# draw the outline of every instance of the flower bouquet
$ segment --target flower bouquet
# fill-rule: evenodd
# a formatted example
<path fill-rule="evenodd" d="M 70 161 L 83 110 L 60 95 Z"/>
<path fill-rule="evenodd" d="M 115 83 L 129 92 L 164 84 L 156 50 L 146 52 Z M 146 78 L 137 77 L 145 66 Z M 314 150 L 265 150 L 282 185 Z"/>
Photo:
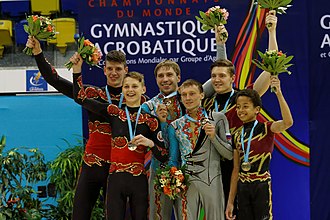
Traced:
<path fill-rule="evenodd" d="M 229 12 L 224 8 L 220 8 L 220 6 L 213 6 L 215 7 L 209 8 L 206 12 L 200 11 L 199 10 L 200 17 L 196 16 L 195 17 L 198 21 L 202 23 L 202 29 L 205 31 L 213 29 L 215 29 L 215 25 L 216 26 L 223 24 L 226 24 L 229 16 Z M 228 37 L 226 33 L 222 33 L 223 36 L 221 37 L 226 38 Z"/>
<path fill-rule="evenodd" d="M 91 66 L 95 66 L 101 68 L 98 64 L 101 59 L 102 55 L 101 51 L 91 42 L 87 39 L 83 38 L 85 37 L 83 36 L 78 39 L 78 53 L 87 64 Z M 65 63 L 65 67 L 69 70 L 72 68 L 73 64 L 70 60 L 69 62 Z"/>
<path fill-rule="evenodd" d="M 154 181 L 155 185 L 155 189 L 160 193 L 163 193 L 171 199 L 174 200 L 180 196 L 184 193 L 185 193 L 188 188 L 188 176 L 190 175 L 184 174 L 184 168 L 179 169 L 176 167 L 170 167 L 168 166 L 163 169 L 158 169 L 157 172 L 156 177 Z"/>
<path fill-rule="evenodd" d="M 255 0 L 255 4 L 259 4 L 261 8 L 272 10 L 274 10 L 278 13 L 281 14 L 285 14 L 287 9 L 288 8 L 292 6 L 293 5 L 288 5 L 293 1 L 291 0 Z"/>
<path fill-rule="evenodd" d="M 277 76 L 279 73 L 286 72 L 290 75 L 291 73 L 288 69 L 288 67 L 292 66 L 293 64 L 288 63 L 293 59 L 293 56 L 286 56 L 286 54 L 276 50 L 269 50 L 264 53 L 257 51 L 262 61 L 255 59 L 251 61 L 259 68 L 270 73 Z M 271 91 L 274 92 L 274 88 L 271 88 Z"/>
<path fill-rule="evenodd" d="M 53 26 L 52 20 L 46 17 L 42 16 L 35 15 L 31 15 L 27 17 L 27 20 L 28 24 L 23 26 L 26 33 L 30 36 L 34 36 L 36 38 L 41 41 L 45 41 L 50 38 L 51 39 L 55 39 L 55 33 L 56 35 L 54 24 Z M 32 48 L 25 47 L 23 51 L 24 53 L 28 55 L 32 55 Z"/>

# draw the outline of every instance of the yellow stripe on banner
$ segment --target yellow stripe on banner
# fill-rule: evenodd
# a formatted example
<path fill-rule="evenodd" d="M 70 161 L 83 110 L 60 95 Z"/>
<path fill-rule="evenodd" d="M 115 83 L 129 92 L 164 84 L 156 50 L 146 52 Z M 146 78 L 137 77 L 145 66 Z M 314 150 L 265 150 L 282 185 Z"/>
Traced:
<path fill-rule="evenodd" d="M 239 89 L 244 89 L 246 86 L 248 74 L 250 70 L 252 59 L 253 49 L 256 43 L 257 27 L 258 23 L 257 22 L 260 17 L 261 12 L 259 8 L 258 7 L 256 14 L 256 15 L 258 19 L 254 19 L 253 27 L 252 31 L 250 35 L 250 42 L 248 46 L 247 54 L 246 54 L 241 72 L 240 80 L 239 85 Z M 243 81 L 242 79 L 243 77 Z"/>
<path fill-rule="evenodd" d="M 310 150 L 311 149 L 307 146 L 298 142 L 295 138 L 291 136 L 288 132 L 285 131 L 281 133 L 292 143 L 298 148 L 305 152 L 309 154 Z M 269 115 L 262 109 L 261 109 L 260 113 L 269 121 L 274 121 L 274 119 Z"/>

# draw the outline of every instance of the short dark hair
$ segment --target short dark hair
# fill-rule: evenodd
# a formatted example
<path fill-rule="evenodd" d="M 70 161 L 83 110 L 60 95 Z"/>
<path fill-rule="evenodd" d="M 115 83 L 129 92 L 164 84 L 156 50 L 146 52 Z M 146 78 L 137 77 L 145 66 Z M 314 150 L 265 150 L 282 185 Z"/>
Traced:
<path fill-rule="evenodd" d="M 246 89 L 239 91 L 236 96 L 235 101 L 236 104 L 237 102 L 238 97 L 243 96 L 245 96 L 250 98 L 254 106 L 254 107 L 258 107 L 258 106 L 262 107 L 262 102 L 260 96 L 256 90 L 250 89 Z"/>
<path fill-rule="evenodd" d="M 108 61 L 117 62 L 123 64 L 126 68 L 127 66 L 126 59 L 126 55 L 121 51 L 116 50 L 112 50 L 108 52 L 106 56 L 106 61 Z"/>
<path fill-rule="evenodd" d="M 233 64 L 230 60 L 226 59 L 219 59 L 215 61 L 211 64 L 210 70 L 212 73 L 213 68 L 218 67 L 224 67 L 228 68 L 228 70 L 230 74 L 230 76 L 233 76 L 235 73 L 235 68 Z"/>
<path fill-rule="evenodd" d="M 197 86 L 201 94 L 202 92 L 203 94 L 203 87 L 201 83 L 196 80 L 192 79 L 188 79 L 184 81 L 181 85 L 179 89 L 179 91 L 186 87 L 189 87 L 194 85 Z"/>
<path fill-rule="evenodd" d="M 137 80 L 141 83 L 142 83 L 142 86 L 145 86 L 144 77 L 144 75 L 140 73 L 135 71 L 130 71 L 132 72 L 128 72 L 124 77 L 124 79 L 125 79 L 129 77 Z"/>
<path fill-rule="evenodd" d="M 164 67 L 170 69 L 168 68 L 172 68 L 178 77 L 179 76 L 181 75 L 181 71 L 179 66 L 176 62 L 169 60 L 164 60 L 162 61 L 156 65 L 155 69 L 154 70 L 155 77 L 157 77 L 157 73 L 160 68 Z"/>

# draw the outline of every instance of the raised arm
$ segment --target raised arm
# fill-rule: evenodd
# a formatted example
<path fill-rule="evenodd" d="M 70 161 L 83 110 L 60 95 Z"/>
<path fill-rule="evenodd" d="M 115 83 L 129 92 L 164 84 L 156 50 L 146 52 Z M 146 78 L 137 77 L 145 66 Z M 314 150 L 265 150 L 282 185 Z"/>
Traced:
<path fill-rule="evenodd" d="M 88 98 L 82 83 L 82 77 L 81 73 L 74 73 L 73 76 L 73 97 L 76 103 L 77 103 L 83 106 L 87 110 L 103 116 L 110 114 L 107 110 L 111 108 L 110 107 L 118 109 L 118 107 L 114 105 L 108 105 L 110 104 L 100 102 L 94 99 Z"/>
<path fill-rule="evenodd" d="M 279 133 L 287 129 L 293 125 L 293 120 L 290 109 L 282 93 L 280 85 L 280 81 L 277 76 L 272 76 L 271 79 L 271 86 L 276 88 L 275 91 L 279 104 L 281 112 L 282 118 L 282 120 L 275 121 L 271 126 L 270 128 L 272 132 L 277 133 Z"/>
<path fill-rule="evenodd" d="M 215 26 L 215 34 L 216 44 L 217 48 L 216 59 L 227 59 L 226 49 L 226 45 L 225 44 L 228 38 L 228 33 L 224 25 L 218 25 L 220 26 Z M 209 79 L 203 84 L 203 88 L 204 92 L 206 98 L 211 97 L 215 92 L 212 85 L 211 79 Z M 227 37 L 223 37 L 226 36 L 227 36 Z"/>
<path fill-rule="evenodd" d="M 273 10 L 267 13 L 265 23 L 268 30 L 268 36 L 269 34 L 268 43 L 268 50 L 278 50 L 278 46 L 276 37 L 276 33 L 277 21 L 276 12 Z M 256 80 L 253 87 L 259 94 L 261 96 L 268 90 L 270 83 L 270 73 L 265 71 L 263 71 Z"/>
<path fill-rule="evenodd" d="M 215 35 L 217 50 L 217 59 L 227 59 L 226 49 L 226 45 L 225 44 L 228 38 L 228 32 L 225 27 L 224 25 L 220 25 L 215 27 Z"/>

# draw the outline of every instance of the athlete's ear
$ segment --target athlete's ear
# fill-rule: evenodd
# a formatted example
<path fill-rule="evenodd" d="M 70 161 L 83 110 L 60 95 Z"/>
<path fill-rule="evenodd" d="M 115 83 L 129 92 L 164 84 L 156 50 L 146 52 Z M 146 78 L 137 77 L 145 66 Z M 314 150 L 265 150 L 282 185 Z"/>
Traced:
<path fill-rule="evenodd" d="M 201 100 L 204 99 L 205 95 L 203 91 L 201 94 Z"/>
<path fill-rule="evenodd" d="M 260 111 L 261 107 L 260 109 L 260 106 L 257 106 L 256 109 L 256 115 L 258 115 Z"/>
<path fill-rule="evenodd" d="M 234 83 L 236 76 L 234 73 L 233 76 L 231 76 L 232 83 L 233 81 Z"/>

